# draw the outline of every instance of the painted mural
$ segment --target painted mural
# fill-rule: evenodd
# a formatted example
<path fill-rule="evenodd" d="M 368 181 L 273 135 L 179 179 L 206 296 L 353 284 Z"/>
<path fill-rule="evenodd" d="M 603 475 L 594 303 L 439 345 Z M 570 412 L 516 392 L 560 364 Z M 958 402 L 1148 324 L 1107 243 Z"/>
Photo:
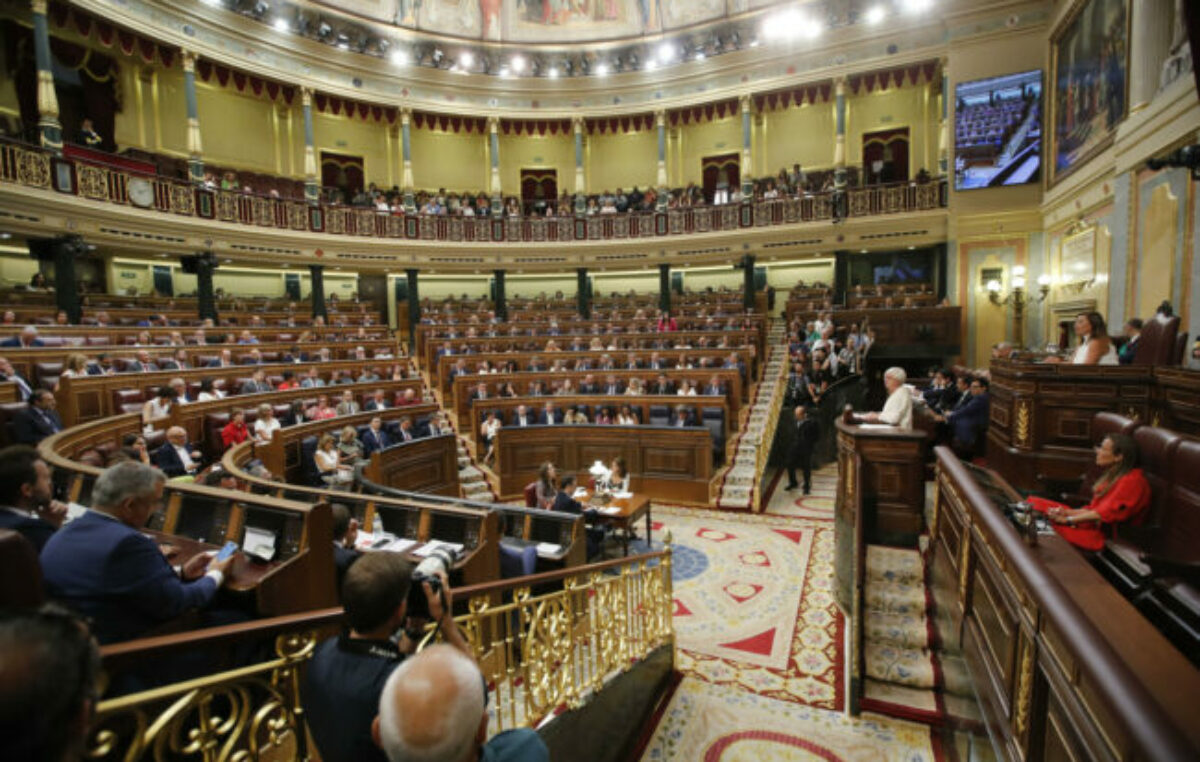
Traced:
<path fill-rule="evenodd" d="M 777 4 L 781 0 L 328 0 L 324 4 L 379 21 L 452 36 L 493 41 L 540 43 L 576 42 L 617 39 L 687 27 Z"/>
<path fill-rule="evenodd" d="M 1053 38 L 1052 45 L 1054 76 L 1054 137 L 1051 184 L 1063 177 L 1107 146 L 1127 109 L 1129 0 L 1088 0 L 1077 15 Z"/>

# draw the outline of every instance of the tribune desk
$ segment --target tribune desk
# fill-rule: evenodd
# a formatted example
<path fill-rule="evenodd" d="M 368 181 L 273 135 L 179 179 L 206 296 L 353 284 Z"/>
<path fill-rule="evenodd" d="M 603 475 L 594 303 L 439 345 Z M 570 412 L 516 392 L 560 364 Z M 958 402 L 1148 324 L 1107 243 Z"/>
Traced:
<path fill-rule="evenodd" d="M 608 501 L 593 502 L 594 495 L 589 493 L 580 498 L 575 498 L 587 509 L 593 509 L 597 511 L 595 523 L 614 527 L 623 530 L 623 556 L 629 557 L 629 541 L 638 520 L 644 518 L 645 522 L 647 548 L 651 546 L 652 519 L 651 514 L 651 498 L 645 494 L 632 494 L 628 497 L 610 497 Z"/>

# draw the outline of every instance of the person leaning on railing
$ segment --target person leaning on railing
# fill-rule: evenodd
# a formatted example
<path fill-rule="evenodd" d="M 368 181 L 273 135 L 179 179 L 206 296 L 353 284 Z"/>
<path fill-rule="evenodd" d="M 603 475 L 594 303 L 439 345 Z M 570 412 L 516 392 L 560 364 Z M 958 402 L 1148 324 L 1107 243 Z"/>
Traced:
<path fill-rule="evenodd" d="M 409 616 L 407 603 L 412 582 L 413 566 L 395 553 L 373 551 L 357 559 L 346 572 L 341 591 L 345 614 L 344 632 L 319 644 L 305 675 L 302 696 L 309 726 L 323 762 L 381 762 L 387 758 L 373 740 L 381 694 L 390 675 L 414 652 L 428 622 Z M 446 643 L 470 659 L 470 649 L 452 618 L 452 594 L 447 577 L 439 572 L 441 595 L 435 593 L 428 582 L 422 583 L 432 623 L 438 627 Z"/>

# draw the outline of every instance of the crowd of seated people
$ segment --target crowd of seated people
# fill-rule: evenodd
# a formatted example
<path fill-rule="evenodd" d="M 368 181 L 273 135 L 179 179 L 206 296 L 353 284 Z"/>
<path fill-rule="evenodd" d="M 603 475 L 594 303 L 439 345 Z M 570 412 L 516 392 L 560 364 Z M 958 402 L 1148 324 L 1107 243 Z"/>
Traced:
<path fill-rule="evenodd" d="M 364 426 L 345 425 L 320 433 L 312 457 L 313 472 L 323 484 L 335 488 L 345 488 L 354 481 L 356 467 L 365 464 L 374 452 L 381 451 L 410 442 L 449 433 L 448 429 L 438 421 L 436 414 L 419 423 L 406 414 L 397 420 L 384 421 L 382 416 L 376 415 Z M 324 417 L 315 420 L 329 420 Z"/>

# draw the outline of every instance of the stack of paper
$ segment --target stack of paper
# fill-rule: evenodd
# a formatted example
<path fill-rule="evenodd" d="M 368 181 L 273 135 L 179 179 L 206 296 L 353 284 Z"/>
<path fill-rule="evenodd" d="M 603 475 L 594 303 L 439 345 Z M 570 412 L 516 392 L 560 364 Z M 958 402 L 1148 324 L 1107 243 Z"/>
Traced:
<path fill-rule="evenodd" d="M 460 552 L 464 546 L 460 543 L 455 543 L 433 540 L 413 552 L 420 557 L 427 557 L 439 548 L 456 553 Z"/>
<path fill-rule="evenodd" d="M 560 554 L 562 551 L 562 546 L 558 544 L 539 542 L 537 545 L 537 554 L 540 556 L 554 556 Z"/>

